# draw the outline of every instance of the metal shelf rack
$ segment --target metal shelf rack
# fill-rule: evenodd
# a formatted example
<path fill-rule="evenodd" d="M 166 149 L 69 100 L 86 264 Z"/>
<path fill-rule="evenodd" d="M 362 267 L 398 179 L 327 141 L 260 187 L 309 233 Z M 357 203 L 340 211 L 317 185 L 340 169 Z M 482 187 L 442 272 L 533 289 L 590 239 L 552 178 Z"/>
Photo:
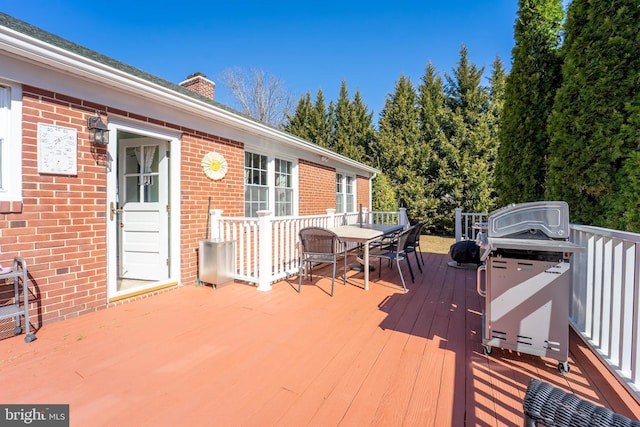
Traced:
<path fill-rule="evenodd" d="M 14 336 L 23 332 L 20 316 L 24 316 L 24 322 L 25 342 L 30 343 L 36 339 L 35 335 L 31 333 L 30 325 L 29 310 L 28 272 L 26 261 L 23 257 L 14 256 L 13 267 L 8 271 L 0 272 L 0 280 L 13 279 L 14 294 L 12 303 L 6 305 L 0 306 L 0 319 L 15 318 Z M 20 295 L 20 286 L 22 286 L 23 292 L 23 297 L 21 302 Z"/>

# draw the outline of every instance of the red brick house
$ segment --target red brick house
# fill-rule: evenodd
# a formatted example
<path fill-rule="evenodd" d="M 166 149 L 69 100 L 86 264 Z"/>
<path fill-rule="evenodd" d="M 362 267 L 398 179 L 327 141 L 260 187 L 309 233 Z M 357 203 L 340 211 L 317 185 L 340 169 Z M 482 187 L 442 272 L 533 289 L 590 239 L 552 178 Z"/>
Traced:
<path fill-rule="evenodd" d="M 198 72 L 180 84 L 173 84 L 0 13 L 0 264 L 9 265 L 16 254 L 26 259 L 40 325 L 93 311 L 119 300 L 197 281 L 197 242 L 204 237 L 209 196 L 212 209 L 221 209 L 229 216 L 254 216 L 259 209 L 287 216 L 321 214 L 334 207 L 338 212 L 355 211 L 360 205 L 370 208 L 372 179 L 378 171 L 228 109 L 212 99 L 215 85 Z M 89 118 L 97 118 L 108 127 L 108 145 L 89 141 Z M 213 179 L 205 174 L 210 166 L 214 169 Z"/>

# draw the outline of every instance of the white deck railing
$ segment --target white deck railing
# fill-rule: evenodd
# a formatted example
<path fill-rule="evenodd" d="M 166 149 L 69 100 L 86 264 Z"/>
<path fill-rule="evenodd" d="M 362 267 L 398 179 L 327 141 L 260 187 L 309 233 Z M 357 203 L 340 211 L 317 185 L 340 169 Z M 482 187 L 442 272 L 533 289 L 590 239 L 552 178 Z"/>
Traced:
<path fill-rule="evenodd" d="M 455 208 L 455 238 L 456 242 L 463 240 L 476 240 L 481 231 L 478 225 L 487 222 L 488 217 L 488 213 L 464 213 L 461 208 Z"/>
<path fill-rule="evenodd" d="M 585 248 L 583 252 L 575 253 L 571 258 L 571 289 L 569 313 L 569 323 L 583 338 L 604 363 L 639 400 L 640 398 L 640 234 L 623 232 L 595 227 L 570 224 L 571 241 Z M 463 213 L 460 209 L 456 209 L 456 241 L 463 239 L 476 239 L 477 230 L 473 226 L 477 223 L 487 221 L 487 214 Z"/>
<path fill-rule="evenodd" d="M 640 315 L 639 311 L 640 291 L 640 234 L 580 225 L 571 225 L 571 240 L 585 248 L 584 252 L 574 254 L 572 258 L 572 278 L 570 316 L 570 321 L 575 330 L 579 332 L 600 358 L 636 395 L 640 396 Z"/>
<path fill-rule="evenodd" d="M 298 232 L 302 228 L 312 226 L 330 228 L 341 225 L 365 223 L 380 224 L 408 224 L 406 209 L 402 208 L 397 212 L 361 212 L 338 214 L 332 209 L 328 209 L 327 214 L 295 217 L 276 217 L 269 211 L 260 211 L 257 218 L 233 217 L 222 217 L 223 210 L 211 210 L 211 237 L 215 240 L 235 240 L 236 261 L 235 279 L 258 284 L 258 290 L 271 290 L 271 284 L 298 273 L 299 267 Z"/>

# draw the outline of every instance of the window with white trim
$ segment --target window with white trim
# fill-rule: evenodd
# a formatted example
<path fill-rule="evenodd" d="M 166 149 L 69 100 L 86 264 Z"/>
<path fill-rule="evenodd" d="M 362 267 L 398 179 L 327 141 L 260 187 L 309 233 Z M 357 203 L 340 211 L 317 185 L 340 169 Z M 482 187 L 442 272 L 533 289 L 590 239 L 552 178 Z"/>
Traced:
<path fill-rule="evenodd" d="M 275 159 L 275 207 L 274 212 L 275 216 L 289 216 L 293 215 L 293 174 L 292 176 L 293 166 L 292 162 L 280 159 Z"/>
<path fill-rule="evenodd" d="M 355 178 L 352 176 L 337 173 L 336 176 L 336 213 L 355 212 Z"/>
<path fill-rule="evenodd" d="M 259 210 L 272 210 L 275 216 L 291 216 L 295 213 L 294 163 L 291 161 L 251 152 L 245 152 L 245 217 L 256 217 Z"/>
<path fill-rule="evenodd" d="M 267 210 L 269 197 L 268 172 L 268 167 L 267 156 L 255 153 L 245 152 L 245 217 L 256 217 L 259 210 Z"/>
<path fill-rule="evenodd" d="M 5 84 L 0 81 L 0 201 L 22 201 L 22 164 L 21 160 L 22 140 L 21 121 L 22 111 L 22 105 L 21 98 L 22 94 L 21 87 L 17 85 Z"/>

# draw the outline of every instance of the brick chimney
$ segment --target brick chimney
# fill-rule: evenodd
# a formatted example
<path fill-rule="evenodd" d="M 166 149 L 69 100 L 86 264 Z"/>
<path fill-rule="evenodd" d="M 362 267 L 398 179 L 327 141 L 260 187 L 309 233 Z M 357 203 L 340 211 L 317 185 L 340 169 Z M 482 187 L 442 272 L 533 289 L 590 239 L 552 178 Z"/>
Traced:
<path fill-rule="evenodd" d="M 179 85 L 202 95 L 212 100 L 214 99 L 215 83 L 212 81 L 208 80 L 204 74 L 200 72 L 196 72 L 196 73 L 189 75 L 186 80 L 180 83 Z"/>

